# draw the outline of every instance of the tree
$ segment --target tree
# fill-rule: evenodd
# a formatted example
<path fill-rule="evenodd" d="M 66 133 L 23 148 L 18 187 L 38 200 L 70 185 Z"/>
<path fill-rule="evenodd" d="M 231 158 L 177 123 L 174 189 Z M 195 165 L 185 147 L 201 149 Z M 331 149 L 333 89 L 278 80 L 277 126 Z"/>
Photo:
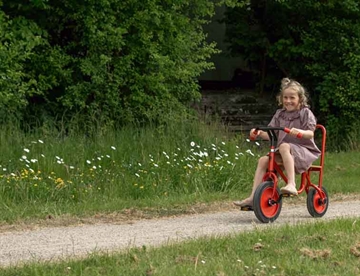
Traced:
<path fill-rule="evenodd" d="M 254 0 L 246 7 L 237 7 L 228 11 L 225 21 L 229 26 L 227 37 L 231 44 L 231 52 L 235 55 L 241 55 L 264 77 L 259 79 L 268 88 L 275 83 L 277 87 L 281 77 L 288 76 L 296 79 L 303 83 L 311 93 L 316 112 L 322 122 L 326 124 L 329 131 L 332 145 L 336 147 L 344 144 L 343 133 L 349 133 L 359 123 L 360 105 L 360 82 L 358 81 L 360 72 L 360 29 L 359 2 L 354 0 L 341 1 L 337 0 L 324 1 L 308 0 L 301 1 L 291 0 L 274 1 Z"/>
<path fill-rule="evenodd" d="M 206 35 L 202 28 L 212 17 L 215 5 L 221 3 L 208 0 L 143 0 L 89 0 L 85 1 L 63 0 L 48 1 L 44 0 L 33 0 L 26 4 L 21 0 L 13 0 L 2 4 L 2 14 L 6 16 L 8 22 L 22 20 L 31 27 L 19 30 L 23 35 L 39 43 L 32 43 L 27 56 L 19 59 L 17 69 L 19 86 L 31 83 L 31 88 L 23 90 L 23 106 L 30 102 L 26 110 L 27 114 L 39 116 L 43 115 L 55 117 L 64 114 L 69 118 L 75 114 L 81 114 L 88 120 L 101 118 L 110 122 L 120 124 L 133 121 L 145 122 L 151 119 L 159 119 L 169 109 L 181 111 L 190 102 L 200 97 L 197 77 L 205 70 L 212 68 L 213 64 L 207 60 L 211 55 L 218 52 L 214 43 L 206 43 Z M 4 88 L 5 93 L 10 93 L 10 88 Z M 237 1 L 227 0 L 228 4 Z"/>

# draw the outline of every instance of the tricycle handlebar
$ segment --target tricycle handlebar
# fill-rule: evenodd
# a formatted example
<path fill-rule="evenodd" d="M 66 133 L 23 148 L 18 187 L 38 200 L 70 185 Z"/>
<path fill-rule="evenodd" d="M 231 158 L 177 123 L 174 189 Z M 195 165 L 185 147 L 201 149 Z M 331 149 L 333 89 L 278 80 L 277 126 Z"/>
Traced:
<path fill-rule="evenodd" d="M 256 140 L 255 139 L 258 134 L 258 131 L 261 130 L 269 132 L 267 133 L 277 130 L 283 131 L 287 133 L 290 133 L 291 130 L 289 128 L 283 127 L 267 127 L 263 126 L 265 127 L 259 127 L 255 128 L 254 132 L 253 133 L 255 136 L 250 135 L 250 139 L 252 140 Z M 297 136 L 299 139 L 303 137 L 303 135 L 302 133 L 298 133 Z"/>

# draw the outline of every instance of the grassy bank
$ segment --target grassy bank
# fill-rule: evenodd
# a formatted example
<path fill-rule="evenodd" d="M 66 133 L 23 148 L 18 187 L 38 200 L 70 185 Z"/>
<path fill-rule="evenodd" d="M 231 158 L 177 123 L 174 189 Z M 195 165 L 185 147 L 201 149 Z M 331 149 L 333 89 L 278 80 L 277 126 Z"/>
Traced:
<path fill-rule="evenodd" d="M 148 248 L 132 249 L 125 253 L 112 255 L 94 255 L 87 259 L 79 261 L 67 261 L 55 264 L 33 264 L 20 268 L 11 268 L 0 270 L 1 275 L 6 276 L 14 275 L 21 276 L 45 275 L 49 276 L 54 275 L 100 275 L 104 276 L 121 275 L 220 275 L 347 275 L 359 275 L 360 237 L 360 224 L 355 219 L 341 219 L 329 222 L 320 221 L 313 224 L 293 226 L 275 227 L 219 238 L 202 238 L 198 240 L 179 244 L 170 245 L 155 249 Z"/>
<path fill-rule="evenodd" d="M 170 210 L 198 202 L 211 202 L 221 200 L 227 201 L 247 195 L 250 190 L 258 156 L 265 153 L 267 149 L 267 142 L 255 143 L 240 135 L 227 135 L 225 131 L 214 126 L 207 126 L 195 121 L 185 121 L 159 128 L 136 128 L 130 127 L 119 130 L 98 131 L 94 134 L 81 134 L 74 131 L 65 135 L 56 129 L 40 129 L 35 132 L 25 134 L 15 127 L 3 127 L 0 133 L 0 221 L 11 223 L 23 219 L 54 217 L 66 214 L 81 216 L 90 216 L 96 213 L 116 212 L 129 208 L 165 208 Z M 334 193 L 360 193 L 360 186 L 356 184 L 359 177 L 359 151 L 346 153 L 331 153 L 326 156 L 326 168 L 324 183 L 330 195 Z"/>

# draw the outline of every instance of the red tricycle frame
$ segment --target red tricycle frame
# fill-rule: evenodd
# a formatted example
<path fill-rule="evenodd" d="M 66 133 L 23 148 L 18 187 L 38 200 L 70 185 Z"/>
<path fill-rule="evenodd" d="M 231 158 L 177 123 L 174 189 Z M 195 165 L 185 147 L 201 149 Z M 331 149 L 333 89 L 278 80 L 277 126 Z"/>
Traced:
<path fill-rule="evenodd" d="M 259 130 L 265 131 L 268 133 L 270 140 L 270 147 L 268 168 L 263 177 L 263 181 L 257 188 L 255 192 L 252 210 L 254 210 L 256 217 L 262 222 L 271 222 L 277 219 L 281 211 L 282 205 L 282 198 L 291 195 L 287 194 L 281 194 L 279 188 L 278 189 L 279 175 L 287 184 L 288 180 L 282 168 L 282 164 L 275 161 L 277 138 L 275 131 L 284 131 L 289 133 L 291 129 L 278 127 L 257 127 L 255 132 Z M 323 185 L 323 180 L 326 140 L 326 128 L 318 123 L 315 128 L 321 130 L 322 135 L 321 144 L 321 153 L 319 165 L 311 165 L 309 169 L 301 174 L 301 183 L 299 188 L 297 191 L 299 194 L 305 191 L 307 195 L 307 208 L 309 213 L 314 217 L 320 217 L 324 215 L 328 209 L 329 201 L 327 192 Z M 317 183 L 312 182 L 311 179 L 312 172 L 319 172 Z M 299 134 L 297 138 L 301 139 L 303 135 Z M 250 209 L 246 207 L 241 210 L 248 210 Z"/>

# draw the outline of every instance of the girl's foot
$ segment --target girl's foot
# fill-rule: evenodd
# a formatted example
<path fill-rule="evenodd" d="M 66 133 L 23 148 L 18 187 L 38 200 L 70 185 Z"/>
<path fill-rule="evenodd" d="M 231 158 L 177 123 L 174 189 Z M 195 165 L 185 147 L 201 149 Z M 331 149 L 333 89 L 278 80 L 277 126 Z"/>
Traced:
<path fill-rule="evenodd" d="M 249 198 L 245 199 L 241 201 L 234 201 L 233 204 L 238 207 L 243 207 L 248 206 L 252 207 L 253 203 L 253 199 Z"/>
<path fill-rule="evenodd" d="M 280 189 L 281 193 L 286 194 L 294 195 L 297 196 L 298 194 L 298 192 L 295 186 L 296 185 L 291 184 L 287 184 L 287 185 L 283 187 Z"/>

